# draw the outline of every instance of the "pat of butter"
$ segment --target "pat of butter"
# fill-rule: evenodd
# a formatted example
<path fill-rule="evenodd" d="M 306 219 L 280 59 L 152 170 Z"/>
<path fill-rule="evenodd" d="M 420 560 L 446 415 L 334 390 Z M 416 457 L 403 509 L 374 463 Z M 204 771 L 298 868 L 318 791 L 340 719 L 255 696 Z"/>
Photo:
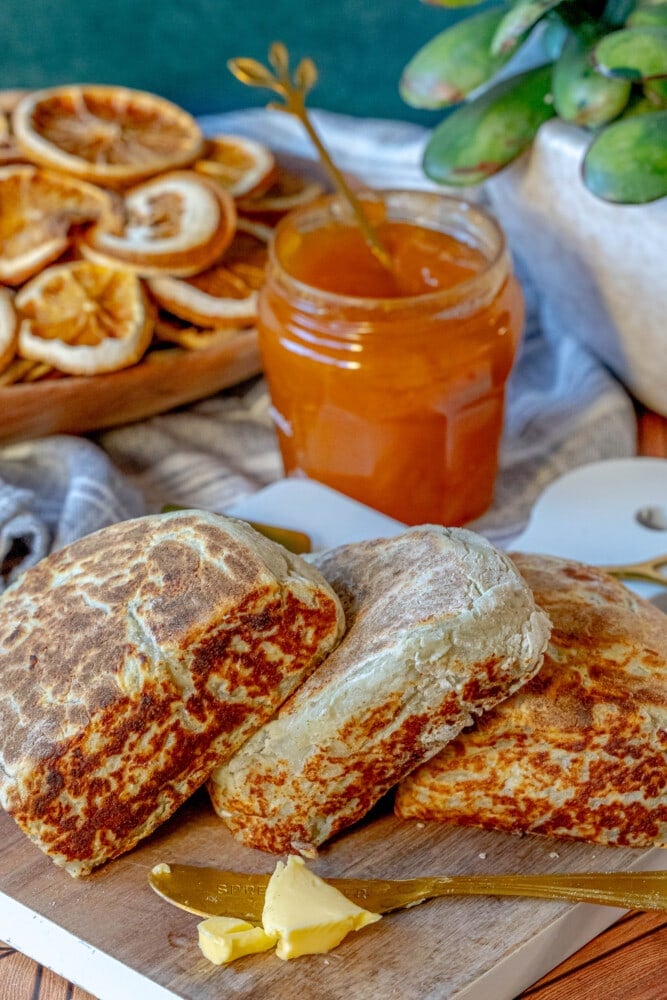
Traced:
<path fill-rule="evenodd" d="M 279 861 L 267 886 L 262 917 L 264 930 L 278 937 L 276 953 L 279 958 L 287 960 L 308 954 L 326 953 L 338 945 L 348 933 L 381 919 L 379 914 L 372 913 L 356 905 L 336 889 L 308 870 L 302 858 L 290 855 L 286 865 Z"/>
<path fill-rule="evenodd" d="M 245 920 L 222 916 L 215 916 L 198 923 L 199 946 L 205 957 L 215 964 L 219 965 L 226 964 L 246 955 L 258 953 L 272 948 L 276 942 L 276 936 L 267 934 L 263 928 L 255 926 Z"/>

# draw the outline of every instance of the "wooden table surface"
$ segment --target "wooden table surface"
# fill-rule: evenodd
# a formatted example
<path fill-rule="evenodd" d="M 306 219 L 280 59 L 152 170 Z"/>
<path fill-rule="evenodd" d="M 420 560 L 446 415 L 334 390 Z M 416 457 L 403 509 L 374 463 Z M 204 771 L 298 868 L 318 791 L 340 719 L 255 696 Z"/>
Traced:
<path fill-rule="evenodd" d="M 523 993 L 522 1000 L 612 1000 L 665 1000 L 667 989 L 665 978 L 665 958 L 667 954 L 667 913 L 630 912 Z M 0 943 L 0 1000 L 91 1000 L 89 994 L 9 947 Z M 638 412 L 638 453 L 649 456 L 667 457 L 667 419 L 640 408 Z"/>

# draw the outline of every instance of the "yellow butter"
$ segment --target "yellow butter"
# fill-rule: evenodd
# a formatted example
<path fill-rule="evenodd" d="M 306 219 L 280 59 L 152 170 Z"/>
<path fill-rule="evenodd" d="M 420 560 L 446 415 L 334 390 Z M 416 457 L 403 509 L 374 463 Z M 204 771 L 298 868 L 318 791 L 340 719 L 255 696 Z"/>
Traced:
<path fill-rule="evenodd" d="M 245 920 L 222 916 L 215 916 L 207 919 L 198 924 L 199 946 L 205 957 L 217 965 L 226 964 L 238 958 L 270 949 L 276 942 L 276 937 L 267 934 L 263 928 L 255 926 Z"/>
<path fill-rule="evenodd" d="M 267 886 L 262 917 L 263 928 L 267 933 L 278 937 L 276 952 L 278 957 L 286 960 L 309 954 L 325 953 L 337 946 L 350 931 L 359 929 L 380 919 L 380 915 L 361 908 L 309 870 L 301 857 L 289 856 L 286 865 L 279 861 Z"/>

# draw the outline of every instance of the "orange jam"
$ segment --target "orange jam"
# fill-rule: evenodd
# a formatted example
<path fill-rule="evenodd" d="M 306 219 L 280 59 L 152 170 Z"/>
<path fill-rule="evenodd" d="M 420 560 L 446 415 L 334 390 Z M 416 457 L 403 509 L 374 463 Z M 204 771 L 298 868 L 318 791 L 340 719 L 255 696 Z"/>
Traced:
<path fill-rule="evenodd" d="M 482 514 L 491 504 L 503 421 L 505 386 L 516 352 L 523 321 L 523 298 L 512 273 L 503 235 L 495 222 L 479 209 L 460 200 L 426 192 L 385 192 L 364 196 L 364 206 L 393 262 L 390 272 L 374 258 L 339 198 L 332 197 L 286 217 L 275 232 L 267 281 L 260 295 L 259 330 L 261 347 L 285 473 L 311 477 L 407 523 L 462 524 Z"/>
<path fill-rule="evenodd" d="M 472 278 L 486 266 L 485 258 L 478 249 L 462 243 L 449 234 L 423 228 L 408 222 L 385 221 L 375 228 L 392 261 L 392 271 L 385 268 L 369 249 L 358 227 L 346 224 L 333 224 L 316 231 L 304 232 L 285 252 L 284 264 L 293 278 L 322 290 L 344 296 L 387 298 L 418 296 L 455 285 Z"/>

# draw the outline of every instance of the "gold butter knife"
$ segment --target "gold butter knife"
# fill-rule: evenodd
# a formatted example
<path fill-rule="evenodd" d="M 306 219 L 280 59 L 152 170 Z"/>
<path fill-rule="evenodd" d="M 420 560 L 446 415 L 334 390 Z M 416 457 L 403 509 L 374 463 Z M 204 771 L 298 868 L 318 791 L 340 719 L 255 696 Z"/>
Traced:
<path fill-rule="evenodd" d="M 258 532 L 273 541 L 277 542 L 290 551 L 298 555 L 309 553 L 312 547 L 310 537 L 302 531 L 243 519 Z M 161 509 L 162 514 L 190 509 L 181 505 L 173 504 L 164 504 Z"/>
<path fill-rule="evenodd" d="M 446 896 L 477 895 L 529 897 L 617 906 L 627 909 L 667 910 L 667 871 L 605 872 L 570 874 L 463 875 L 394 880 L 325 879 L 354 902 L 373 912 L 382 913 L 415 905 L 429 899 Z M 174 905 L 200 916 L 223 915 L 260 922 L 269 875 L 249 874 L 181 864 L 163 864 L 155 867 L 148 875 L 150 885 L 162 897 Z"/>

